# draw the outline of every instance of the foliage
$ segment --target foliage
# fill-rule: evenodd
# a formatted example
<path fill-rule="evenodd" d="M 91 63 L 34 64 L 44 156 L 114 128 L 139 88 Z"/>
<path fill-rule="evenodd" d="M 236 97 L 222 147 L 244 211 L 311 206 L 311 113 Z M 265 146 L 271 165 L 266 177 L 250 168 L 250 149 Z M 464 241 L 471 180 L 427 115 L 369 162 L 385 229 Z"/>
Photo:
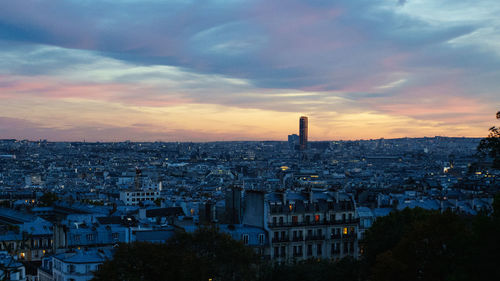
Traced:
<path fill-rule="evenodd" d="M 393 213 L 376 221 L 371 229 L 367 232 L 367 236 L 364 242 L 365 246 L 364 265 L 362 275 L 373 281 L 382 280 L 386 281 L 395 280 L 500 280 L 500 269 L 498 269 L 500 245 L 498 238 L 500 234 L 500 219 L 495 216 L 489 216 L 482 214 L 475 217 L 463 217 L 448 211 L 443 213 L 418 209 L 407 209 Z"/>
<path fill-rule="evenodd" d="M 178 232 L 167 244 L 136 243 L 120 245 L 115 254 L 113 260 L 105 262 L 102 267 L 96 274 L 94 280 L 104 280 L 108 281 L 117 280 L 206 280 L 210 278 L 217 280 L 252 280 L 256 275 L 258 258 L 250 248 L 246 247 L 240 242 L 233 240 L 228 235 L 219 233 L 216 228 L 203 228 L 192 234 Z"/>
<path fill-rule="evenodd" d="M 275 281 L 313 280 L 317 281 L 330 280 L 368 280 L 372 281 L 411 280 L 500 280 L 500 238 L 500 194 L 495 197 L 493 214 L 489 217 L 485 212 L 475 216 L 463 216 L 447 211 L 443 213 L 416 208 L 393 212 L 389 215 L 378 219 L 368 231 L 363 242 L 363 257 L 358 261 L 349 257 L 337 262 L 325 260 L 309 260 L 292 264 L 277 264 L 262 262 L 248 247 L 211 227 L 201 229 L 192 234 L 180 232 L 166 244 L 137 243 L 119 245 L 113 260 L 106 262 L 93 280 L 210 280 L 246 280 Z"/>
<path fill-rule="evenodd" d="M 480 143 L 477 149 L 481 156 L 485 156 L 487 155 L 493 158 L 493 168 L 500 169 L 500 127 L 491 127 L 489 130 L 490 132 L 488 136 L 480 141 Z"/>
<path fill-rule="evenodd" d="M 39 199 L 39 200 L 42 206 L 51 206 L 58 200 L 59 200 L 58 196 L 55 193 L 51 192 L 45 192 Z"/>
<path fill-rule="evenodd" d="M 307 260 L 303 262 L 299 262 L 294 264 L 276 264 L 268 266 L 264 271 L 264 273 L 260 280 L 265 281 L 300 281 L 321 281 L 350 280 L 359 280 L 360 268 L 360 262 L 349 257 L 336 262 L 325 260 Z"/>
<path fill-rule="evenodd" d="M 153 203 L 158 207 L 160 207 L 163 200 L 162 198 L 158 198 L 154 200 Z"/>

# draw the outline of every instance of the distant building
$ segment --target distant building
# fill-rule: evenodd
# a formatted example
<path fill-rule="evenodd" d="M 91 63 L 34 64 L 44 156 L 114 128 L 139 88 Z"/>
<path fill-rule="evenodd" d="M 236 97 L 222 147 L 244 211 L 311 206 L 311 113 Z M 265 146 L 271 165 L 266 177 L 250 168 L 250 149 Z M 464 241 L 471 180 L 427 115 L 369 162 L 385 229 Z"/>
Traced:
<path fill-rule="evenodd" d="M 300 116 L 299 127 L 299 138 L 300 150 L 306 150 L 308 147 L 308 143 L 307 145 L 308 139 L 308 117 L 302 116 L 301 118 Z"/>
<path fill-rule="evenodd" d="M 23 264 L 15 259 L 5 251 L 0 251 L 0 280 L 16 280 L 22 281 L 26 280 L 25 268 Z"/>
<path fill-rule="evenodd" d="M 296 134 L 290 134 L 292 135 L 288 135 L 288 142 L 290 150 L 295 150 L 299 143 L 299 139 L 300 139 L 298 135 Z"/>
<path fill-rule="evenodd" d="M 156 185 L 152 184 L 147 186 L 142 186 L 142 189 L 129 189 L 120 191 L 120 199 L 124 204 L 129 205 L 139 205 L 140 202 L 149 201 L 153 202 L 154 201 L 161 197 L 162 183 L 161 182 Z"/>
<path fill-rule="evenodd" d="M 64 253 L 56 255 L 53 258 L 52 270 L 53 280 L 57 281 L 62 280 L 87 281 L 92 279 L 94 276 L 94 272 L 98 270 L 101 264 L 112 257 L 111 251 L 95 250 L 82 251 L 78 250 L 77 251 Z"/>

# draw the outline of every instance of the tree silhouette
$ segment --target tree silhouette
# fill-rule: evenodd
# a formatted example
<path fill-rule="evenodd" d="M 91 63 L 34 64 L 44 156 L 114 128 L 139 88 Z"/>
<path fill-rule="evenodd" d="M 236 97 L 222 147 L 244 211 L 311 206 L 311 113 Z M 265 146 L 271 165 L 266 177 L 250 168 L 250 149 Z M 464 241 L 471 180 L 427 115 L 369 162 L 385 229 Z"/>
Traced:
<path fill-rule="evenodd" d="M 489 130 L 490 132 L 488 136 L 480 141 L 480 143 L 477 149 L 479 153 L 483 157 L 487 155 L 493 159 L 493 168 L 500 169 L 500 127 L 493 126 Z M 500 110 L 496 115 L 496 119 L 500 119 Z"/>
<path fill-rule="evenodd" d="M 165 244 L 141 243 L 123 244 L 119 246 L 112 260 L 105 262 L 100 270 L 96 272 L 94 280 L 104 280 L 108 281 L 119 280 L 221 280 L 255 280 L 259 264 L 259 260 L 256 254 L 249 248 L 245 246 L 240 242 L 234 240 L 228 235 L 220 233 L 216 228 L 209 227 L 200 229 L 191 234 L 180 232 Z"/>

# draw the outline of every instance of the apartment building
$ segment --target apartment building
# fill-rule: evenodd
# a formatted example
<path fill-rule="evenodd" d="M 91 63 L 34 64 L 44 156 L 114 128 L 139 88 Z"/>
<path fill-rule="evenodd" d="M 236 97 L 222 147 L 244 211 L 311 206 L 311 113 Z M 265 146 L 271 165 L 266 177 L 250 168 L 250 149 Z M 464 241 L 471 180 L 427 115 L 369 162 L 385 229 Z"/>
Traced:
<path fill-rule="evenodd" d="M 349 255 L 358 258 L 358 242 L 357 235 L 359 224 L 354 200 L 348 194 L 336 192 L 315 192 L 310 190 L 299 192 L 277 192 L 268 194 L 266 200 L 269 208 L 267 225 L 270 233 L 271 246 L 270 257 L 279 262 L 286 262 L 310 259 L 339 259 Z"/>

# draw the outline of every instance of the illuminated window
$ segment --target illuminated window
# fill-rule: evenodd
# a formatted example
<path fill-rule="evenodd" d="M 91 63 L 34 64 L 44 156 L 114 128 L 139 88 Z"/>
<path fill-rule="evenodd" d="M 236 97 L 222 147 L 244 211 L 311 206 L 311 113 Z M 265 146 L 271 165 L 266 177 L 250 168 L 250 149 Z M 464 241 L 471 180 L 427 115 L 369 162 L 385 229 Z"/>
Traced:
<path fill-rule="evenodd" d="M 318 221 L 319 223 L 320 217 L 319 215 L 315 215 L 315 220 L 317 223 Z"/>
<path fill-rule="evenodd" d="M 292 211 L 293 209 L 293 205 L 291 204 L 289 204 L 289 210 Z"/>
<path fill-rule="evenodd" d="M 25 253 L 23 252 L 20 253 L 20 258 L 23 259 L 25 258 Z"/>
<path fill-rule="evenodd" d="M 343 229 L 343 234 L 346 235 L 348 234 L 348 229 L 349 228 L 345 227 Z"/>

